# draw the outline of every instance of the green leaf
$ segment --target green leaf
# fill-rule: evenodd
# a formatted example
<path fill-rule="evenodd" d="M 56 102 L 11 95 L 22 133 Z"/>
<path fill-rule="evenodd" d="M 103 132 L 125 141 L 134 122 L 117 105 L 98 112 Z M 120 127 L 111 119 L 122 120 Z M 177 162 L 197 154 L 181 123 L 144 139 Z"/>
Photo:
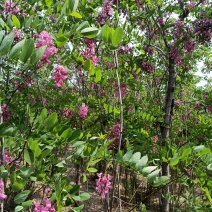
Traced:
<path fill-rule="evenodd" d="M 60 137 L 60 138 L 67 139 L 72 135 L 72 130 L 69 128 L 64 131 L 63 132 Z"/>
<path fill-rule="evenodd" d="M 205 147 L 204 145 L 201 145 L 193 147 L 194 152 L 198 152 L 202 151 Z"/>
<path fill-rule="evenodd" d="M 212 171 L 212 164 L 209 164 L 207 167 L 208 170 Z"/>
<path fill-rule="evenodd" d="M 84 64 L 84 70 L 88 71 L 89 70 L 90 70 L 92 63 L 90 59 L 86 60 L 86 62 Z"/>
<path fill-rule="evenodd" d="M 82 6 L 85 6 L 87 2 L 87 0 L 82 0 Z"/>
<path fill-rule="evenodd" d="M 34 18 L 33 14 L 32 16 L 27 17 L 27 19 L 25 19 L 25 22 L 24 27 L 28 29 L 30 26 Z"/>
<path fill-rule="evenodd" d="M 39 16 L 37 16 L 34 20 L 32 25 L 32 29 L 33 27 L 34 29 L 38 26 L 39 22 Z"/>
<path fill-rule="evenodd" d="M 110 28 L 107 24 L 103 26 L 101 32 L 102 39 L 106 42 L 108 42 L 111 35 L 110 36 L 111 30 L 110 32 Z"/>
<path fill-rule="evenodd" d="M 182 153 L 181 157 L 179 158 L 183 159 L 188 157 L 187 156 L 191 153 L 191 148 L 185 148 Z"/>
<path fill-rule="evenodd" d="M 45 0 L 45 3 L 47 7 L 49 7 L 53 4 L 53 0 Z"/>
<path fill-rule="evenodd" d="M 30 193 L 30 190 L 27 190 L 23 191 L 15 196 L 14 198 L 14 202 L 17 204 L 19 204 L 25 201 Z"/>
<path fill-rule="evenodd" d="M 72 11 L 76 11 L 77 8 L 79 3 L 79 0 L 68 0 L 68 5 L 70 10 Z"/>
<path fill-rule="evenodd" d="M 135 164 L 140 160 L 141 154 L 140 152 L 135 152 L 137 153 L 134 153 L 129 162 L 133 164 Z"/>
<path fill-rule="evenodd" d="M 25 42 L 25 39 L 19 42 L 15 45 L 13 46 L 10 52 L 9 58 L 10 57 L 12 59 L 18 57 Z"/>
<path fill-rule="evenodd" d="M 208 188 L 201 188 L 205 193 L 207 197 L 211 204 L 212 204 L 212 199 L 209 191 Z"/>
<path fill-rule="evenodd" d="M 28 59 L 29 58 L 30 58 L 34 50 L 34 41 L 31 37 L 30 39 L 27 39 L 24 44 L 22 50 L 20 57 L 20 60 L 25 63 Z"/>
<path fill-rule="evenodd" d="M 79 185 L 74 185 L 72 189 L 69 191 L 70 195 L 74 195 L 75 194 L 79 191 L 80 187 Z"/>
<path fill-rule="evenodd" d="M 169 165 L 172 167 L 178 164 L 179 162 L 180 157 L 179 157 L 177 153 L 176 153 L 170 161 Z"/>
<path fill-rule="evenodd" d="M 30 64 L 33 65 L 37 63 L 43 56 L 44 53 L 46 49 L 46 46 L 42 46 L 40 47 L 35 49 L 32 55 L 30 60 Z"/>
<path fill-rule="evenodd" d="M 42 151 L 41 150 L 38 145 L 38 141 L 37 140 L 29 139 L 28 142 L 30 149 L 34 151 L 34 155 L 35 157 L 39 157 Z"/>
<path fill-rule="evenodd" d="M 148 156 L 146 155 L 142 157 L 136 164 L 136 166 L 142 167 L 146 166 L 146 165 L 148 161 Z"/>
<path fill-rule="evenodd" d="M 5 31 L 3 30 L 1 30 L 0 33 L 0 44 L 2 40 L 5 35 Z"/>
<path fill-rule="evenodd" d="M 82 131 L 78 129 L 76 130 L 75 130 L 69 138 L 68 141 L 71 142 L 75 140 L 80 136 L 81 132 Z"/>
<path fill-rule="evenodd" d="M 156 166 L 147 166 L 149 167 L 145 167 L 142 171 L 142 173 L 145 177 L 146 176 L 156 169 L 158 167 Z"/>
<path fill-rule="evenodd" d="M 90 26 L 88 21 L 85 21 L 81 23 L 76 30 L 77 31 L 79 31 L 84 29 Z"/>
<path fill-rule="evenodd" d="M 34 155 L 33 151 L 29 149 L 25 149 L 24 152 L 24 160 L 30 165 L 34 163 Z"/>
<path fill-rule="evenodd" d="M 8 136 L 9 137 L 14 135 L 15 131 L 16 130 L 12 127 L 7 127 L 0 129 L 0 137 L 3 137 Z"/>
<path fill-rule="evenodd" d="M 32 206 L 32 202 L 33 204 L 32 200 L 29 200 L 24 202 L 23 201 L 22 205 L 24 208 L 25 209 L 30 208 L 28 207 Z"/>
<path fill-rule="evenodd" d="M 81 200 L 80 196 L 73 196 L 72 198 L 76 201 L 81 201 Z"/>
<path fill-rule="evenodd" d="M 47 110 L 45 107 L 41 112 L 39 118 L 39 120 L 41 123 L 46 119 L 47 115 Z"/>
<path fill-rule="evenodd" d="M 28 179 L 33 171 L 33 168 L 32 167 L 26 168 L 28 167 L 22 167 L 20 170 L 20 176 L 25 179 Z"/>
<path fill-rule="evenodd" d="M 70 12 L 70 16 L 77 18 L 80 18 L 81 20 L 82 16 L 80 13 L 79 13 L 75 11 L 71 13 Z"/>
<path fill-rule="evenodd" d="M 25 185 L 25 183 L 16 181 L 16 183 L 15 181 L 12 185 L 12 190 L 15 192 L 19 192 Z"/>
<path fill-rule="evenodd" d="M 93 173 L 97 172 L 98 170 L 95 168 L 87 168 L 87 171 Z"/>
<path fill-rule="evenodd" d="M 11 33 L 5 36 L 1 43 L 0 48 L 0 55 L 4 55 L 9 52 L 10 49 L 14 39 L 14 32 L 11 32 Z"/>
<path fill-rule="evenodd" d="M 62 167 L 61 168 L 65 166 L 63 165 L 67 165 L 66 164 L 65 160 L 62 161 L 55 165 L 58 167 Z"/>
<path fill-rule="evenodd" d="M 52 114 L 47 117 L 43 123 L 44 127 L 48 130 L 52 128 L 57 122 L 58 120 L 58 116 L 56 112 L 53 112 Z"/>
<path fill-rule="evenodd" d="M 23 206 L 17 206 L 16 205 L 15 210 L 14 212 L 18 212 L 23 210 L 24 209 Z"/>
<path fill-rule="evenodd" d="M 154 179 L 153 185 L 157 187 L 158 186 L 160 186 L 167 183 L 167 182 L 170 178 L 167 176 L 163 176 L 159 177 L 156 177 L 155 181 Z"/>
<path fill-rule="evenodd" d="M 80 195 L 81 201 L 85 201 L 89 199 L 90 199 L 90 194 L 85 192 L 81 194 Z"/>
<path fill-rule="evenodd" d="M 95 80 L 94 80 L 97 84 L 101 79 L 101 69 L 99 68 L 98 67 L 95 71 Z"/>
<path fill-rule="evenodd" d="M 127 151 L 123 157 L 123 161 L 125 162 L 129 162 L 132 156 L 133 152 L 133 150 L 128 150 L 130 151 Z"/>
<path fill-rule="evenodd" d="M 81 33 L 82 35 L 88 38 L 93 38 L 97 35 L 98 31 L 99 30 L 95 27 L 88 27 L 84 29 L 81 31 Z"/>
<path fill-rule="evenodd" d="M 78 206 L 80 207 L 75 207 L 71 210 L 73 210 L 73 212 L 81 212 L 84 207 L 83 203 L 82 205 Z"/>
<path fill-rule="evenodd" d="M 115 29 L 115 30 L 112 35 L 112 42 L 113 46 L 117 46 L 122 41 L 124 34 L 124 32 L 122 28 L 119 28 Z"/>
<path fill-rule="evenodd" d="M 16 172 L 12 172 L 11 174 L 10 172 L 10 180 L 12 184 L 15 182 L 17 176 Z"/>
<path fill-rule="evenodd" d="M 156 178 L 156 176 L 157 178 L 160 171 L 160 169 L 158 170 L 156 170 L 149 174 L 147 177 L 148 182 L 150 182 L 150 183 L 154 181 Z"/>
<path fill-rule="evenodd" d="M 20 23 L 19 19 L 14 15 L 12 15 L 12 21 L 14 26 L 18 29 L 20 29 L 21 26 Z"/>
<path fill-rule="evenodd" d="M 57 47 L 61 47 L 62 46 L 66 43 L 67 43 L 68 39 L 69 41 L 68 37 L 67 37 L 64 35 L 61 36 L 56 39 L 56 41 Z"/>
<path fill-rule="evenodd" d="M 78 141 L 76 142 L 71 146 L 76 147 L 77 147 L 82 145 L 86 143 L 83 141 Z"/>

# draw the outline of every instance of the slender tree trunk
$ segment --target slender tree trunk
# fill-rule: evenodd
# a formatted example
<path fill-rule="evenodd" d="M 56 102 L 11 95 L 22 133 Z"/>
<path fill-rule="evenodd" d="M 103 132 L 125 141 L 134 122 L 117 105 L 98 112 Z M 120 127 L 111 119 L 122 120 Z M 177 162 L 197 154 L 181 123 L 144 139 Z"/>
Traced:
<path fill-rule="evenodd" d="M 162 146 L 167 146 L 167 145 L 169 141 L 169 135 L 171 123 L 171 113 L 174 96 L 175 80 L 175 71 L 174 64 L 173 60 L 169 58 L 168 77 L 168 82 L 167 86 L 165 99 L 164 106 L 164 122 L 162 126 L 161 126 Z M 168 193 L 169 195 L 169 186 L 167 185 L 162 188 L 161 196 L 160 201 L 161 199 L 160 207 L 160 211 L 163 212 L 169 212 L 169 200 L 166 198 L 165 197 Z M 162 162 L 162 176 L 169 176 L 169 164 L 165 162 Z"/>

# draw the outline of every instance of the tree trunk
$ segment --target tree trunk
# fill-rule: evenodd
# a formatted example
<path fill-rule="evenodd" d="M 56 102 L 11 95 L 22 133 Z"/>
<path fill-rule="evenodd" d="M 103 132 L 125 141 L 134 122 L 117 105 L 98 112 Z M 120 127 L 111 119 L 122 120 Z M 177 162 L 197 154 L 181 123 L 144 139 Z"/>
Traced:
<path fill-rule="evenodd" d="M 173 103 L 173 101 L 175 84 L 175 74 L 174 63 L 172 59 L 170 58 L 169 57 L 168 78 L 168 82 L 167 86 L 165 99 L 164 106 L 164 121 L 162 126 L 161 127 L 162 147 L 167 146 L 167 145 L 169 141 L 169 135 L 171 123 L 171 113 L 174 101 Z M 160 205 L 160 212 L 169 212 L 169 201 L 166 197 L 165 199 L 165 195 L 169 194 L 169 186 L 167 185 L 162 188 L 162 190 L 160 200 L 161 200 Z M 165 162 L 162 162 L 162 176 L 169 176 L 169 164 Z"/>

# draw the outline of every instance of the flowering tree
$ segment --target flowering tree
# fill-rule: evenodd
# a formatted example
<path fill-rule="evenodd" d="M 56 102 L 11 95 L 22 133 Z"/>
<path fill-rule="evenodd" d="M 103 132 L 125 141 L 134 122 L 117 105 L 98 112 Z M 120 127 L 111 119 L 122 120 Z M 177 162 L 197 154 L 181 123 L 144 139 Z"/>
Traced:
<path fill-rule="evenodd" d="M 137 0 L 133 1 L 90 1 L 66 0 L 58 2 L 54 0 L 36 1 L 10 1 L 1 2 L 0 30 L 0 115 L 1 161 L 0 190 L 1 210 L 31 211 L 59 211 L 66 210 L 81 211 L 85 205 L 80 203 L 90 199 L 90 193 L 80 190 L 80 185 L 86 182 L 93 173 L 97 173 L 96 190 L 104 201 L 104 211 L 111 211 L 118 206 L 121 212 L 126 206 L 130 210 L 149 207 L 147 199 L 157 193 L 159 197 L 159 204 L 155 206 L 162 211 L 171 211 L 171 205 L 175 208 L 184 207 L 188 210 L 210 210 L 212 200 L 210 191 L 211 185 L 210 175 L 212 162 L 211 145 L 212 100 L 210 83 L 204 90 L 196 87 L 197 80 L 198 62 L 205 63 L 204 67 L 211 70 L 211 40 L 212 36 L 211 1 L 170 1 Z M 148 188 L 143 198 L 138 189 L 133 189 L 138 183 L 137 175 L 145 177 Z M 134 206 L 123 204 L 123 194 L 134 202 Z M 75 184 L 70 184 L 70 172 L 76 172 Z M 128 173 L 134 176 L 134 181 L 129 183 Z M 188 190 L 188 195 L 183 195 L 184 190 Z M 199 191 L 205 198 L 200 199 Z M 118 204 L 113 200 L 118 196 Z"/>

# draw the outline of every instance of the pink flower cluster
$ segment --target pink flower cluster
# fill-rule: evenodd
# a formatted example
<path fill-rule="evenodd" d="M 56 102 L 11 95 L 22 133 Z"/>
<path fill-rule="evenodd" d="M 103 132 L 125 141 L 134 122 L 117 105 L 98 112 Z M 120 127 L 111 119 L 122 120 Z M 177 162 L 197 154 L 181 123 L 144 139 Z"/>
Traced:
<path fill-rule="evenodd" d="M 156 143 L 159 139 L 157 135 L 156 134 L 153 138 L 154 143 Z"/>
<path fill-rule="evenodd" d="M 208 106 L 205 108 L 209 111 L 208 112 L 212 114 L 212 106 Z"/>
<path fill-rule="evenodd" d="M 4 103 L 1 107 L 3 117 L 3 121 L 6 122 L 8 122 L 11 118 L 12 115 L 10 111 L 9 113 L 9 107 L 5 104 Z"/>
<path fill-rule="evenodd" d="M 121 132 L 121 127 L 120 123 L 116 122 L 113 124 L 113 127 L 109 135 L 108 136 L 109 139 L 114 139 L 114 141 L 110 144 L 109 149 L 111 149 L 118 146 L 120 138 Z"/>
<path fill-rule="evenodd" d="M 78 113 L 81 119 L 85 119 L 87 115 L 88 111 L 88 106 L 85 105 L 85 103 L 82 103 L 82 106 L 80 108 Z"/>
<path fill-rule="evenodd" d="M 170 58 L 174 60 L 174 62 L 178 65 L 183 65 L 183 60 L 178 50 L 179 49 L 173 48 L 172 48 L 169 55 L 170 55 Z"/>
<path fill-rule="evenodd" d="M 62 117 L 65 118 L 72 118 L 73 116 L 73 111 L 68 108 L 64 108 L 62 112 Z"/>
<path fill-rule="evenodd" d="M 13 29 L 14 33 L 14 42 L 16 43 L 20 42 L 21 38 L 21 30 L 19 29 Z"/>
<path fill-rule="evenodd" d="M 96 189 L 99 194 L 100 194 L 102 199 L 105 199 L 106 195 L 109 191 L 111 187 L 111 182 L 110 182 L 112 178 L 113 177 L 108 174 L 107 176 L 102 176 L 102 173 L 97 173 L 98 179 L 96 179 Z"/>
<path fill-rule="evenodd" d="M 133 49 L 131 49 L 133 48 L 127 45 L 124 47 L 119 49 L 118 52 L 120 54 L 131 54 Z"/>
<path fill-rule="evenodd" d="M 183 21 L 180 21 L 178 20 L 174 22 L 174 30 L 175 28 L 174 32 L 174 36 L 177 38 L 179 38 L 182 33 L 183 27 Z"/>
<path fill-rule="evenodd" d="M 162 17 L 158 17 L 158 23 L 161 25 L 159 26 L 164 26 L 164 21 Z"/>
<path fill-rule="evenodd" d="M 188 5 L 188 8 L 191 8 L 189 9 L 194 8 L 195 4 L 194 2 L 190 2 Z"/>
<path fill-rule="evenodd" d="M 19 81 L 21 80 L 17 81 L 19 80 L 14 80 L 15 88 L 18 91 L 16 92 L 20 92 L 21 93 L 23 89 L 23 88 L 28 87 L 35 83 L 36 81 L 36 79 L 32 77 L 34 76 L 29 72 L 25 74 L 21 71 L 17 70 L 16 69 L 15 74 L 20 80 L 21 77 L 22 83 Z M 24 85 L 23 83 L 24 81 Z"/>
<path fill-rule="evenodd" d="M 150 55 L 153 55 L 154 53 L 154 49 L 147 45 L 147 46 L 144 47 L 144 51 Z"/>
<path fill-rule="evenodd" d="M 54 207 L 55 203 L 50 202 L 50 201 L 46 196 L 44 199 L 44 204 L 46 205 L 43 205 L 39 203 L 35 202 L 34 203 L 35 208 L 34 208 L 33 212 L 56 212 L 55 208 Z M 45 189 L 45 195 L 47 196 L 50 191 L 50 188 L 46 188 L 48 189 Z"/>
<path fill-rule="evenodd" d="M 154 63 L 146 62 L 148 61 L 143 61 L 141 64 L 142 68 L 144 68 L 148 73 L 152 74 L 154 71 Z"/>
<path fill-rule="evenodd" d="M 157 146 L 157 142 L 159 139 L 157 135 L 156 134 L 153 138 L 153 143 L 154 141 L 152 151 L 155 152 L 157 151 L 156 144 Z"/>
<path fill-rule="evenodd" d="M 180 100 L 175 100 L 177 101 L 174 101 L 175 106 L 179 107 L 181 105 Z"/>
<path fill-rule="evenodd" d="M 127 91 L 127 85 L 125 84 L 122 84 L 120 87 L 122 100 L 126 95 Z M 119 88 L 117 86 L 118 86 L 116 82 L 115 86 L 116 86 L 116 92 L 115 90 L 116 97 L 119 97 Z"/>
<path fill-rule="evenodd" d="M 190 39 L 184 43 L 184 47 L 186 51 L 187 54 L 191 53 L 193 50 L 194 52 L 195 46 L 192 40 Z"/>
<path fill-rule="evenodd" d="M 37 41 L 36 47 L 38 48 L 42 46 L 45 46 L 46 44 L 47 47 L 44 53 L 40 63 L 37 65 L 42 65 L 44 62 L 48 63 L 50 62 L 49 57 L 52 55 L 56 54 L 58 50 L 57 48 L 53 46 L 52 38 L 47 31 L 42 31 L 39 36 L 38 43 Z"/>
<path fill-rule="evenodd" d="M 96 41 L 93 39 L 85 38 L 84 41 L 87 46 L 87 47 L 83 53 L 82 52 L 82 56 L 83 56 L 85 60 L 90 59 L 91 59 L 92 62 L 94 66 L 96 66 L 98 61 L 98 58 L 96 57 L 95 50 L 95 45 Z"/>
<path fill-rule="evenodd" d="M 19 12 L 19 9 L 17 8 L 15 3 L 12 3 L 11 5 L 10 0 L 7 0 L 5 3 L 5 13 L 8 14 L 11 12 L 11 13 L 15 15 L 16 14 Z"/>
<path fill-rule="evenodd" d="M 113 11 L 112 6 L 113 2 L 110 0 L 105 0 L 103 6 L 102 10 L 99 14 L 97 18 L 97 20 L 100 25 L 104 25 L 107 20 L 112 16 Z"/>
<path fill-rule="evenodd" d="M 11 166 L 13 165 L 17 166 L 16 167 L 17 170 L 18 168 L 20 164 L 21 163 L 17 160 L 15 160 L 15 158 L 10 156 L 10 152 L 7 150 L 5 150 L 4 153 L 4 161 L 6 164 L 10 164 Z M 0 159 L 0 161 L 0 166 L 2 163 Z"/>
<path fill-rule="evenodd" d="M 143 0 L 135 0 L 136 4 L 136 5 L 138 8 L 139 9 L 143 8 Z"/>
<path fill-rule="evenodd" d="M 195 102 L 194 106 L 196 110 L 200 110 L 200 103 L 199 102 Z"/>
<path fill-rule="evenodd" d="M 2 178 L 0 178 L 0 200 L 3 200 L 7 198 L 7 194 L 6 196 L 3 191 L 4 191 L 4 183 Z"/>
<path fill-rule="evenodd" d="M 59 65 L 57 65 L 57 68 L 56 66 L 54 73 L 53 71 L 53 75 L 52 80 L 55 81 L 56 85 L 56 87 L 61 87 L 63 84 L 65 79 L 66 81 L 67 77 L 66 74 L 68 73 L 68 69 L 67 71 L 63 66 Z"/>
<path fill-rule="evenodd" d="M 212 38 L 212 19 L 206 18 L 202 18 L 202 19 L 194 21 L 194 32 L 195 34 L 201 42 L 210 42 Z"/>
<path fill-rule="evenodd" d="M 113 136 L 115 139 L 119 139 L 121 134 L 121 127 L 120 123 L 116 122 L 115 124 L 114 122 L 114 126 L 112 130 Z"/>

